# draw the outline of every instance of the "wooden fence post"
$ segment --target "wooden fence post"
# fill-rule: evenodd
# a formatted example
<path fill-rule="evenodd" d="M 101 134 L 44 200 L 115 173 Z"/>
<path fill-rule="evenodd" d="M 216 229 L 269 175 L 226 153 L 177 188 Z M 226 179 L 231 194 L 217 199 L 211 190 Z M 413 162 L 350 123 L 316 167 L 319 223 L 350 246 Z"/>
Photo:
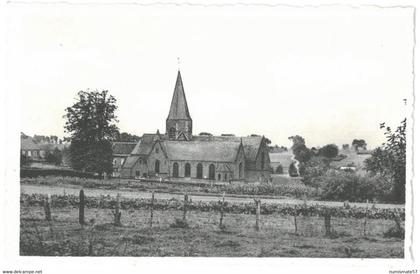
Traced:
<path fill-rule="evenodd" d="M 51 217 L 50 200 L 50 194 L 48 194 L 44 201 L 44 205 L 45 217 L 47 221 L 51 221 Z"/>
<path fill-rule="evenodd" d="M 324 216 L 325 232 L 326 237 L 331 235 L 331 213 L 329 209 L 326 209 Z"/>
<path fill-rule="evenodd" d="M 294 219 L 295 235 L 299 234 L 298 233 L 297 218 L 297 205 L 295 205 L 294 214 Z"/>
<path fill-rule="evenodd" d="M 223 224 L 224 212 L 225 196 L 225 192 L 223 192 L 222 200 L 220 210 L 220 215 L 221 213 L 220 217 L 219 226 L 220 229 L 224 229 L 226 227 Z"/>
<path fill-rule="evenodd" d="M 259 231 L 260 229 L 260 215 L 261 201 L 256 199 L 254 200 L 256 204 L 256 223 L 255 227 L 256 231 Z"/>
<path fill-rule="evenodd" d="M 150 221 L 150 229 L 151 229 L 153 224 L 154 204 L 154 191 L 152 191 L 151 202 Z"/>
<path fill-rule="evenodd" d="M 184 196 L 184 201 L 183 216 L 183 220 L 185 224 L 187 220 L 186 218 L 187 212 L 188 200 L 188 196 L 186 193 Z"/>
<path fill-rule="evenodd" d="M 120 194 L 118 193 L 116 198 L 116 202 L 115 211 L 113 212 L 114 216 L 114 225 L 119 226 L 121 225 L 121 220 L 120 203 Z"/>
<path fill-rule="evenodd" d="M 84 225 L 85 223 L 85 219 L 84 212 L 85 200 L 84 191 L 85 190 L 81 189 L 79 195 L 79 223 L 80 225 Z"/>
<path fill-rule="evenodd" d="M 368 200 L 366 200 L 366 205 L 364 218 L 363 229 L 363 236 L 366 237 L 366 227 L 367 223 L 368 207 Z"/>
<path fill-rule="evenodd" d="M 401 225 L 401 220 L 398 213 L 395 211 L 394 210 L 393 217 L 394 221 L 399 234 L 403 235 L 404 233 L 404 231 Z"/>

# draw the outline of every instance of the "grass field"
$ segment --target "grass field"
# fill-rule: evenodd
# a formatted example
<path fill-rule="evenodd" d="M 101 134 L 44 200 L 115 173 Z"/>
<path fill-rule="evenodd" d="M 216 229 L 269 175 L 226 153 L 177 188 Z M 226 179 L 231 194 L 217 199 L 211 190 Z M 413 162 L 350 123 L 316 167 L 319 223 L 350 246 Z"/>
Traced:
<path fill-rule="evenodd" d="M 294 234 L 295 229 L 293 217 L 276 214 L 261 216 L 261 231 L 255 231 L 255 215 L 243 214 L 226 214 L 223 223 L 226 227 L 223 231 L 218 227 L 220 215 L 216 213 L 192 211 L 187 212 L 188 228 L 172 228 L 175 218 L 182 218 L 182 211 L 170 210 L 154 211 L 153 228 L 149 228 L 150 214 L 149 210 L 122 210 L 122 226 L 112 225 L 113 216 L 109 209 L 86 209 L 86 220 L 89 224 L 82 227 L 78 224 L 78 209 L 72 207 L 52 208 L 52 221 L 45 221 L 43 207 L 21 205 L 20 255 L 54 256 L 232 256 L 273 257 L 348 257 L 371 258 L 402 258 L 404 254 L 404 241 L 396 238 L 384 238 L 382 234 L 394 224 L 390 220 L 367 220 L 367 235 L 363 236 L 363 221 L 351 218 L 332 218 L 333 237 L 325 237 L 323 219 L 318 217 L 297 217 L 297 235 Z"/>

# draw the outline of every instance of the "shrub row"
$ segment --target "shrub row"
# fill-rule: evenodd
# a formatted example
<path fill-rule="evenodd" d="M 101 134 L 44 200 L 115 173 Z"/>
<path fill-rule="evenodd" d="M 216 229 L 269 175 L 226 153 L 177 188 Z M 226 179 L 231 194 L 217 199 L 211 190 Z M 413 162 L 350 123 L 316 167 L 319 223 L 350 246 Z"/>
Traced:
<path fill-rule="evenodd" d="M 92 178 L 99 178 L 99 175 L 95 175 L 94 173 L 90 173 L 84 172 L 68 169 L 47 169 L 25 168 L 21 168 L 20 171 L 20 177 L 23 178 L 32 178 L 50 176 L 58 176 L 71 177 Z"/>
<path fill-rule="evenodd" d="M 330 215 L 333 217 L 356 218 L 361 219 L 366 217 L 370 219 L 394 219 L 397 217 L 401 220 L 405 220 L 405 210 L 402 208 L 388 209 L 390 208 L 372 208 L 368 209 L 354 206 L 349 208 L 314 205 L 309 206 L 304 204 L 297 205 L 287 204 L 271 204 L 261 203 L 261 214 L 272 214 L 277 213 L 282 215 L 295 216 L 321 216 Z M 91 208 L 111 209 L 115 207 L 116 203 L 115 199 L 109 196 L 103 196 L 99 197 L 87 197 L 85 200 L 86 207 Z M 240 214 L 255 214 L 255 202 L 247 203 L 224 203 L 224 212 Z M 77 207 L 79 203 L 79 196 L 71 195 L 52 195 L 52 207 L 62 208 L 70 206 Z M 174 199 L 156 199 L 154 202 L 154 209 L 159 210 L 182 210 L 184 205 L 182 200 Z M 206 202 L 200 201 L 190 201 L 188 206 L 189 210 L 193 210 L 206 212 L 219 211 L 222 203 L 215 201 Z M 151 199 L 121 199 L 121 209 L 148 209 L 151 205 Z M 21 194 L 21 203 L 34 206 L 42 206 L 45 196 L 40 194 Z"/>
<path fill-rule="evenodd" d="M 221 184 L 199 183 L 201 184 L 191 183 L 167 182 L 162 182 L 151 180 L 136 181 L 134 180 L 129 181 L 125 180 L 112 179 L 105 181 L 103 180 L 83 178 L 59 177 L 47 176 L 49 177 L 26 178 L 22 178 L 20 182 L 25 183 L 41 185 L 48 185 L 71 184 L 80 185 L 86 188 L 116 189 L 120 187 L 125 187 L 139 189 L 143 190 L 148 189 L 165 189 L 173 191 L 215 193 L 223 193 L 241 195 L 258 195 L 281 196 L 304 197 L 316 197 L 316 189 L 302 184 L 287 184 L 265 183 L 243 183 Z"/>

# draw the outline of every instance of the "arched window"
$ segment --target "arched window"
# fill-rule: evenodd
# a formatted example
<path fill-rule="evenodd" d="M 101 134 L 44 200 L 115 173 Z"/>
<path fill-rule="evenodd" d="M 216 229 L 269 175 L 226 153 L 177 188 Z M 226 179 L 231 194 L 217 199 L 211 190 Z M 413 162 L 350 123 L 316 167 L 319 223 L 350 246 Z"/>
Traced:
<path fill-rule="evenodd" d="M 191 165 L 188 163 L 185 164 L 184 177 L 191 177 Z"/>
<path fill-rule="evenodd" d="M 222 180 L 221 179 L 221 174 L 219 172 L 218 177 L 218 181 Z"/>
<path fill-rule="evenodd" d="M 157 160 L 155 162 L 155 173 L 159 173 L 160 171 L 160 162 L 161 161 Z"/>
<path fill-rule="evenodd" d="M 239 165 L 239 179 L 242 179 L 243 177 L 243 166 L 242 161 Z"/>
<path fill-rule="evenodd" d="M 214 164 L 210 164 L 209 169 L 209 179 L 211 180 L 215 180 L 215 168 Z"/>
<path fill-rule="evenodd" d="M 196 174 L 197 173 L 196 177 L 200 179 L 203 177 L 203 167 L 201 163 L 197 164 L 197 170 Z"/>
<path fill-rule="evenodd" d="M 173 175 L 172 173 L 173 177 L 177 178 L 178 176 L 179 178 L 179 167 L 178 163 L 175 162 L 173 165 L 173 173 L 172 171 Z"/>
<path fill-rule="evenodd" d="M 176 131 L 177 130 L 173 127 L 172 126 L 169 130 L 169 138 L 171 139 L 175 139 Z"/>

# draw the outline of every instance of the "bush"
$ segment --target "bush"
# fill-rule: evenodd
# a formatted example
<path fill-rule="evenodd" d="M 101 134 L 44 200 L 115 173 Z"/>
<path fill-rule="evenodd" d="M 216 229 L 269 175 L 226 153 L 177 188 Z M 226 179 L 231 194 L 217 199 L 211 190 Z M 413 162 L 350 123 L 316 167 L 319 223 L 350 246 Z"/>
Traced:
<path fill-rule="evenodd" d="M 170 224 L 170 227 L 173 228 L 189 228 L 189 226 L 187 222 L 182 219 L 176 218 L 174 223 Z"/>
<path fill-rule="evenodd" d="M 322 190 L 321 199 L 340 201 L 362 202 L 368 200 L 374 200 L 386 201 L 389 190 L 387 185 L 378 177 L 362 176 L 352 172 L 346 172 L 333 170 L 329 170 L 322 178 Z"/>
<path fill-rule="evenodd" d="M 89 173 L 68 169 L 45 169 L 25 168 L 21 168 L 20 171 L 20 177 L 23 178 L 29 178 L 51 176 L 75 177 L 86 178 L 99 178 L 99 176 L 94 174 L 95 173 Z"/>
<path fill-rule="evenodd" d="M 291 163 L 289 167 L 289 171 L 288 169 L 289 175 L 291 177 L 297 177 L 298 175 L 297 169 L 296 168 L 294 164 L 295 163 Z"/>
<path fill-rule="evenodd" d="M 276 168 L 275 173 L 278 174 L 283 174 L 283 167 L 284 166 L 280 165 Z"/>
<path fill-rule="evenodd" d="M 402 229 L 396 226 L 393 226 L 383 233 L 384 237 L 387 238 L 398 238 L 403 239 L 405 238 L 405 234 L 404 229 Z"/>

